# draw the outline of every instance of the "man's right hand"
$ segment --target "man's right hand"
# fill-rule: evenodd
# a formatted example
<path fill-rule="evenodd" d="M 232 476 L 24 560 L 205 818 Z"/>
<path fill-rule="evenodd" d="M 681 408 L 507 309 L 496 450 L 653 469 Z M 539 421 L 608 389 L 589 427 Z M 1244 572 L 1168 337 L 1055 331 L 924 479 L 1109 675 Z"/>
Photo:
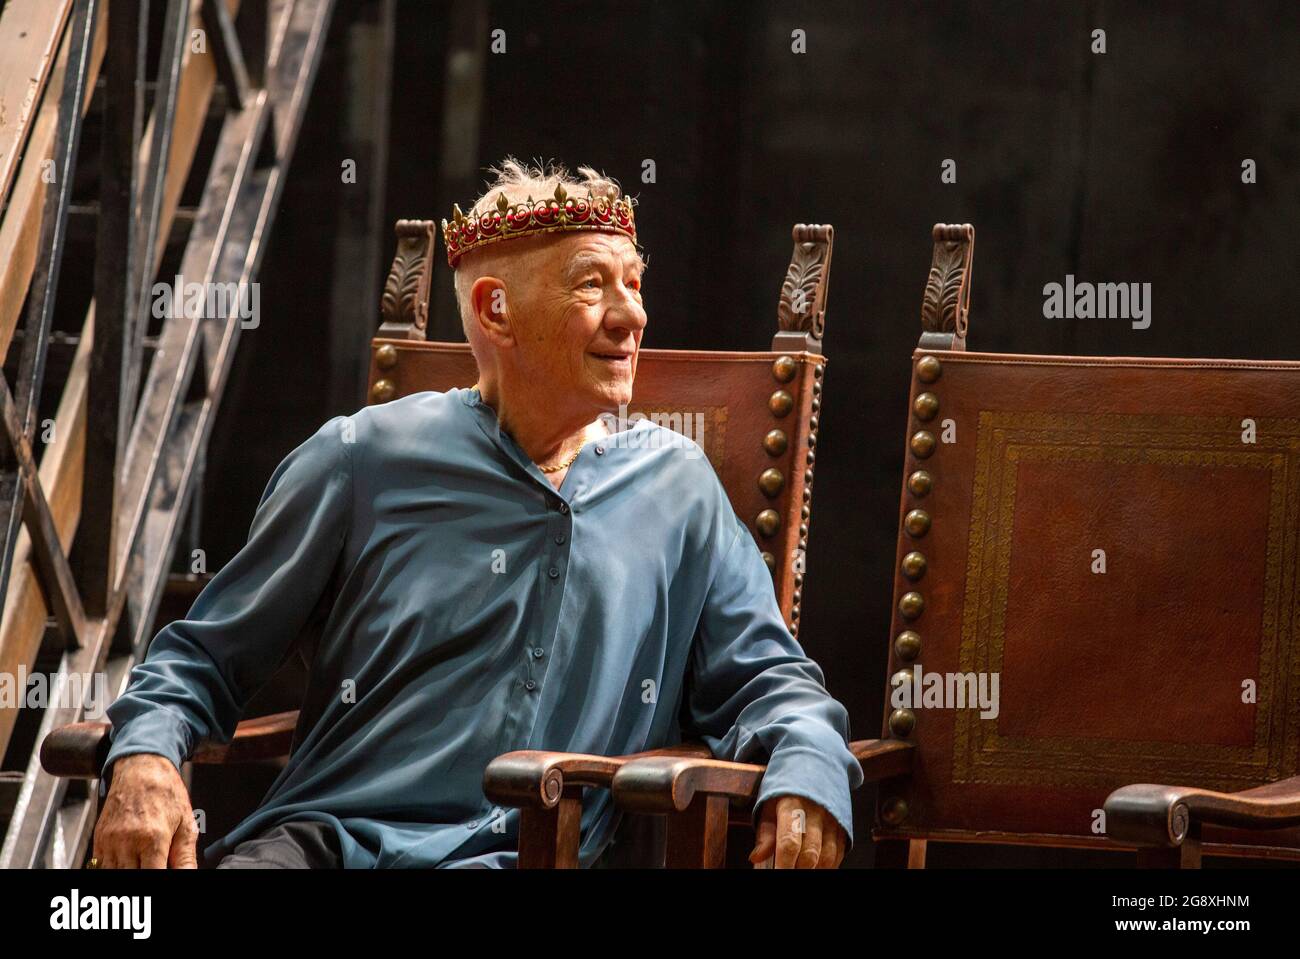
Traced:
<path fill-rule="evenodd" d="M 114 760 L 110 788 L 95 831 L 93 855 L 98 859 L 100 868 L 197 868 L 196 850 L 198 834 L 187 790 L 174 764 L 164 756 L 153 754 L 133 754 Z"/>

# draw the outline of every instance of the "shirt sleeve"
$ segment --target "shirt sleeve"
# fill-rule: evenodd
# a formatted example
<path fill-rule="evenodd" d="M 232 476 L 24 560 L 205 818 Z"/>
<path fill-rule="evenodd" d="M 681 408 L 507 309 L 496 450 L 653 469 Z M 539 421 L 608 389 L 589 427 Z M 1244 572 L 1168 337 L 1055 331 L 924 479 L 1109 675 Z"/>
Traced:
<path fill-rule="evenodd" d="M 721 524 L 730 540 L 719 563 L 707 595 L 692 655 L 688 702 L 690 718 L 716 757 L 737 762 L 768 763 L 754 808 L 755 826 L 762 803 L 776 795 L 797 795 L 811 800 L 825 808 L 841 825 L 852 844 L 851 792 L 864 782 L 861 767 L 848 748 L 849 723 L 847 710 L 826 691 L 822 669 L 806 655 L 783 621 L 772 585 L 772 576 L 753 539 L 727 503 L 731 524 Z"/>
<path fill-rule="evenodd" d="M 133 668 L 128 688 L 106 711 L 112 725 L 111 744 L 101 775 L 100 796 L 107 795 L 112 762 L 124 756 L 148 752 L 165 756 L 179 768 L 202 740 L 230 741 L 247 702 L 278 667 L 319 600 L 333 572 L 351 523 L 353 422 L 339 415 L 323 425 L 314 435 L 288 454 L 272 474 L 257 509 L 246 545 L 207 584 L 184 619 L 170 623 L 154 637 L 145 659 Z"/>

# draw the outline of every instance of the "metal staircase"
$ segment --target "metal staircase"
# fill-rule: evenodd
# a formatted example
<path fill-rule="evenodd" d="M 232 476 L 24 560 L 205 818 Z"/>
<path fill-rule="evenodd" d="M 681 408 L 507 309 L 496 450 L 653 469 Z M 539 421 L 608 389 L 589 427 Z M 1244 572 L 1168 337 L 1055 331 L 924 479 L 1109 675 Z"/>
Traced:
<path fill-rule="evenodd" d="M 334 0 L 156 0 L 152 18 L 149 0 L 8 0 L 0 17 L 0 50 L 33 58 L 18 71 L 0 69 L 0 337 L 7 369 L 0 377 L 0 556 L 0 675 L 50 664 L 50 687 L 82 692 L 44 706 L 35 744 L 54 727 L 83 719 L 92 687 L 72 677 L 105 675 L 109 700 L 117 697 L 148 642 L 245 317 L 229 298 L 217 310 L 170 311 L 151 335 L 154 283 L 167 246 L 180 247 L 178 275 L 207 289 L 247 291 L 256 279 L 323 48 Z M 0 824 L 7 822 L 0 867 L 67 867 L 81 864 L 93 831 L 97 801 L 83 785 L 45 775 L 34 749 L 18 772 L 10 749 L 6 772 L 0 773 Z M 61 272 L 93 270 L 93 301 L 77 334 L 51 329 Z M 69 230 L 95 236 L 94 264 L 63 263 Z M 63 383 L 43 382 L 49 349 L 75 350 Z M 11 746 L 18 710 L 0 703 L 0 756 Z M 186 183 L 206 168 L 197 205 L 181 206 Z M 98 201 L 73 204 L 73 191 L 90 173 Z M 83 128 L 93 124 L 100 154 L 79 156 Z M 156 77 L 145 77 L 150 50 L 158 50 Z"/>

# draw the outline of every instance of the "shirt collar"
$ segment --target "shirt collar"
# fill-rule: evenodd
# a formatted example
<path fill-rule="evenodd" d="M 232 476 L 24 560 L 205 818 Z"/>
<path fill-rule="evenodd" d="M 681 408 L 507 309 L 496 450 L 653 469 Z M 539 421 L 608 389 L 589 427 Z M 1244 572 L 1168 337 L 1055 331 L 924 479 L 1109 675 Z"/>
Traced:
<path fill-rule="evenodd" d="M 461 400 L 475 415 L 475 420 L 482 431 L 498 448 L 502 450 L 531 477 L 544 486 L 548 492 L 565 498 L 550 482 L 535 463 L 530 459 L 510 433 L 502 428 L 494 408 L 483 401 L 479 390 L 475 387 L 455 389 Z M 569 486 L 567 475 L 561 489 Z M 585 446 L 602 440 L 590 440 Z M 607 436 L 611 435 L 606 423 Z"/>

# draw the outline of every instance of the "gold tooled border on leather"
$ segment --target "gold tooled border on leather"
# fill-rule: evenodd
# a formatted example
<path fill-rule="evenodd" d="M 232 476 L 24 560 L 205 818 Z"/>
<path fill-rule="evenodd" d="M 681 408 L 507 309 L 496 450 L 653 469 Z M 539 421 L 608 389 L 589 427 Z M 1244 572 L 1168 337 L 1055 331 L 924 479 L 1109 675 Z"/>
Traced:
<path fill-rule="evenodd" d="M 1089 415 L 982 411 L 979 421 L 968 547 L 967 577 L 959 658 L 961 671 L 1001 671 L 1009 581 L 1017 465 L 1020 461 L 1213 465 L 1268 470 L 1271 476 L 1265 571 L 1265 597 L 1254 743 L 1250 747 L 1077 738 L 1027 739 L 998 736 L 995 722 L 980 720 L 977 709 L 960 710 L 955 718 L 953 754 L 953 782 L 1074 786 L 1109 786 L 1117 776 L 1135 781 L 1193 782 L 1208 788 L 1235 790 L 1282 778 L 1295 769 L 1300 738 L 1300 652 L 1295 641 L 1297 604 L 1297 515 L 1300 510 L 1300 418 L 1256 418 L 1256 443 L 1243 449 L 1239 418 L 1108 414 Z"/>

